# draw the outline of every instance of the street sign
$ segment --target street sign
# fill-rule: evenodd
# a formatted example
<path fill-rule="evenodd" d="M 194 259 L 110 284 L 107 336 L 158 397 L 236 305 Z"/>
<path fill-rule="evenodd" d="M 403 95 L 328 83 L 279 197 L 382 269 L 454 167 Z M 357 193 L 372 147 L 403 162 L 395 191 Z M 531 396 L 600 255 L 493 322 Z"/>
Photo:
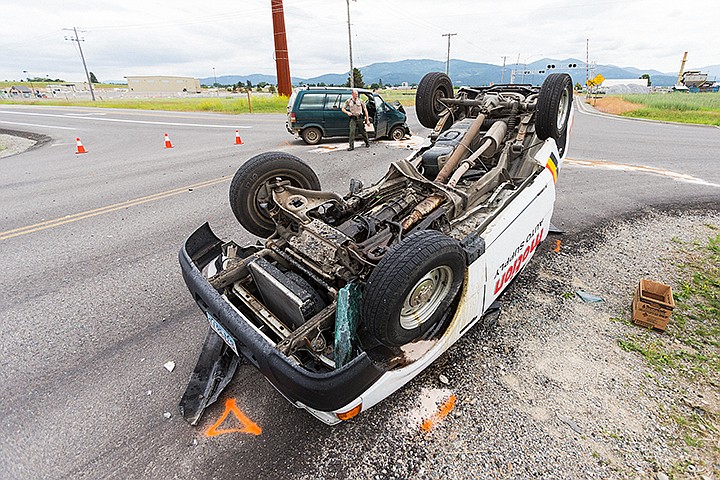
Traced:
<path fill-rule="evenodd" d="M 587 85 L 590 86 L 598 86 L 602 84 L 602 82 L 606 79 L 601 74 L 597 74 L 594 78 L 587 81 Z"/>

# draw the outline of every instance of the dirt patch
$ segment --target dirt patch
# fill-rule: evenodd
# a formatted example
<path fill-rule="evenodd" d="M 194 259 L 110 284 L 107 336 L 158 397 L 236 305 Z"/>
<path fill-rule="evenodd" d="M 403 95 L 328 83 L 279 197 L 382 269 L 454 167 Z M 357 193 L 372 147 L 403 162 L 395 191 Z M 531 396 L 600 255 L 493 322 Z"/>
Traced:
<path fill-rule="evenodd" d="M 5 129 L 0 129 L 0 158 L 16 154 L 45 145 L 51 141 L 51 137 L 41 134 Z"/>
<path fill-rule="evenodd" d="M 630 102 L 618 97 L 612 96 L 596 99 L 591 102 L 596 109 L 605 113 L 619 115 L 637 110 L 642 109 L 643 105 Z"/>

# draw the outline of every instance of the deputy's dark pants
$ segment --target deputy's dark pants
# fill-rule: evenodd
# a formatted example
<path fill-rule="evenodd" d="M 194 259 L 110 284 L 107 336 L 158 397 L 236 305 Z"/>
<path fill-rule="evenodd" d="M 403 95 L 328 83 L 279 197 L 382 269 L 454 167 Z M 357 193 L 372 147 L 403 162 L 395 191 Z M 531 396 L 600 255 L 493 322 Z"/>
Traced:
<path fill-rule="evenodd" d="M 349 147 L 354 149 L 354 142 L 357 129 L 358 130 L 367 146 L 369 143 L 369 139 L 367 133 L 365 129 L 365 124 L 363 116 L 351 116 L 349 122 Z"/>

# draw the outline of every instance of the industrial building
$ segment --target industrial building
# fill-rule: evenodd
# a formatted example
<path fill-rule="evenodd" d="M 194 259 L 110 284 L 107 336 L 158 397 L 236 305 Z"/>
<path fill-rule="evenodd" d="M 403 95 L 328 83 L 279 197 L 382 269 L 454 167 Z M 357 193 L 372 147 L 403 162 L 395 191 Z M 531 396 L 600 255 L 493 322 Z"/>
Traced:
<path fill-rule="evenodd" d="M 191 93 L 201 93 L 200 80 L 192 77 L 166 76 L 127 76 L 128 88 L 131 92 L 140 93 L 178 93 L 182 92 Z"/>

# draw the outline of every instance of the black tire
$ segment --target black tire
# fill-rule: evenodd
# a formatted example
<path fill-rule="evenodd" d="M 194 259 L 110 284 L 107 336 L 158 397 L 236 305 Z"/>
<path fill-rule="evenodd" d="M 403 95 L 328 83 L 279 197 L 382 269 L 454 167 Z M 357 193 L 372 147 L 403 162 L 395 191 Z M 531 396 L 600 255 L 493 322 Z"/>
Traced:
<path fill-rule="evenodd" d="M 308 127 L 301 131 L 301 136 L 304 142 L 309 145 L 315 145 L 319 143 L 322 138 L 322 132 L 319 128 L 315 127 Z"/>
<path fill-rule="evenodd" d="M 405 129 L 402 125 L 398 125 L 391 128 L 388 134 L 388 138 L 395 141 L 398 141 L 403 139 L 405 135 Z"/>
<path fill-rule="evenodd" d="M 441 112 L 446 108 L 442 103 L 442 98 L 454 98 L 454 93 L 452 83 L 449 77 L 441 72 L 430 72 L 423 77 L 420 82 L 416 94 L 416 112 L 418 119 L 422 125 L 428 128 L 434 128 L 439 120 Z"/>
<path fill-rule="evenodd" d="M 362 302 L 362 317 L 369 331 L 384 345 L 394 347 L 406 344 L 420 337 L 445 318 L 445 314 L 460 290 L 464 279 L 465 263 L 465 254 L 459 242 L 435 230 L 425 230 L 411 234 L 387 252 L 369 276 L 364 290 Z"/>
<path fill-rule="evenodd" d="M 320 190 L 320 182 L 312 168 L 299 158 L 283 152 L 266 152 L 253 157 L 240 166 L 236 172 L 231 183 L 229 194 L 229 198 L 232 211 L 239 222 L 248 232 L 261 237 L 267 237 L 275 231 L 275 224 L 262 205 L 273 201 L 267 186 L 269 181 L 279 178 L 290 181 L 293 186 L 311 190 Z"/>
<path fill-rule="evenodd" d="M 535 126 L 536 134 L 540 140 L 545 140 L 551 138 L 558 140 L 565 135 L 568 127 L 568 121 L 572 107 L 573 94 L 572 91 L 572 80 L 569 74 L 562 73 L 553 73 L 548 76 L 543 83 L 537 100 Z"/>

